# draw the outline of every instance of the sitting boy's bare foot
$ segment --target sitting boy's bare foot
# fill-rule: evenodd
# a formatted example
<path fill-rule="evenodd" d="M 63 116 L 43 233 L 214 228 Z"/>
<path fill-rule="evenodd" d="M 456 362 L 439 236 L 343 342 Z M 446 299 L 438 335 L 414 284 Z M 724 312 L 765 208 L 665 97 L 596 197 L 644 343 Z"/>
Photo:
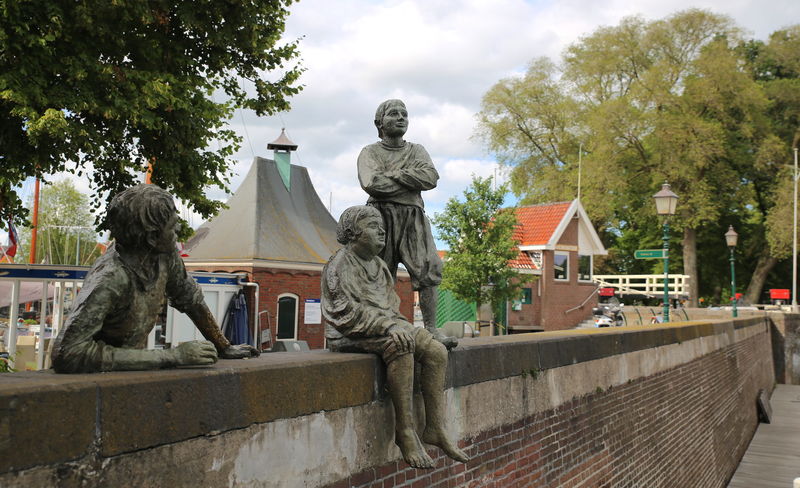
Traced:
<path fill-rule="evenodd" d="M 411 466 L 418 469 L 428 469 L 432 468 L 436 465 L 425 450 L 416 433 L 412 430 L 406 431 L 397 431 L 395 441 L 402 453 L 405 461 Z"/>
<path fill-rule="evenodd" d="M 426 429 L 422 438 L 424 442 L 438 447 L 451 458 L 457 461 L 464 463 L 468 462 L 470 458 L 466 453 L 457 447 L 457 444 L 448 437 L 445 432 L 440 429 Z"/>

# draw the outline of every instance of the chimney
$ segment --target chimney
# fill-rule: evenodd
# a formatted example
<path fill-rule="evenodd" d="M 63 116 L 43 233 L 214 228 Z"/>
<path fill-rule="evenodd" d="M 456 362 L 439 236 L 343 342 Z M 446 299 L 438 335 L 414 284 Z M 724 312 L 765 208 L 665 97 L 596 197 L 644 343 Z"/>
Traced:
<path fill-rule="evenodd" d="M 267 145 L 267 149 L 274 149 L 274 158 L 278 170 L 282 178 L 285 187 L 289 192 L 291 181 L 291 169 L 290 152 L 296 150 L 298 146 L 289 139 L 285 133 L 285 128 L 282 128 L 280 136 L 275 140 Z"/>

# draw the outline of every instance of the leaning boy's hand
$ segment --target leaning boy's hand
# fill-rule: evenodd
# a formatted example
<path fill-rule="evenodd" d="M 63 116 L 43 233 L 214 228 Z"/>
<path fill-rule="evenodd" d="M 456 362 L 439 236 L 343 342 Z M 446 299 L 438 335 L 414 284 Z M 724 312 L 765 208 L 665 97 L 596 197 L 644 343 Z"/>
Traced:
<path fill-rule="evenodd" d="M 212 343 L 207 341 L 190 341 L 179 344 L 174 350 L 176 361 L 178 365 L 209 365 L 217 362 L 217 354 L 216 349 Z"/>
<path fill-rule="evenodd" d="M 257 357 L 261 354 L 257 349 L 252 346 L 245 344 L 240 345 L 232 345 L 221 352 L 220 357 L 224 359 L 239 359 L 251 357 Z"/>

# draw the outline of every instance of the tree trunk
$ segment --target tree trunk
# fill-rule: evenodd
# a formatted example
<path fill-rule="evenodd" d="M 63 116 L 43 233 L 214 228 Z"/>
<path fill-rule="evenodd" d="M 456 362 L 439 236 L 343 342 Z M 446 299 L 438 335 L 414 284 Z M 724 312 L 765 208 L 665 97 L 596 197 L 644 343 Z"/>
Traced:
<path fill-rule="evenodd" d="M 745 294 L 743 300 L 745 303 L 752 304 L 758 303 L 761 295 L 764 284 L 768 275 L 778 261 L 777 259 L 768 254 L 768 251 L 761 254 L 758 260 Z"/>
<path fill-rule="evenodd" d="M 684 230 L 683 243 L 683 265 L 684 269 L 683 273 L 689 276 L 689 289 L 688 306 L 697 308 L 699 295 L 699 283 L 697 267 L 697 252 L 696 245 L 697 243 L 696 230 L 687 226 Z"/>

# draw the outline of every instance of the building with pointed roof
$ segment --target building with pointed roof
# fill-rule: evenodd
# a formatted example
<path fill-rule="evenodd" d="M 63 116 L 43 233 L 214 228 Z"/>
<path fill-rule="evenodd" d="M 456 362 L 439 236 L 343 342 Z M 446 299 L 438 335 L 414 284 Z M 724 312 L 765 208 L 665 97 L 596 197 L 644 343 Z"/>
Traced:
<path fill-rule="evenodd" d="M 517 256 L 510 264 L 520 272 L 531 276 L 532 280 L 525 288 L 522 300 L 510 304 L 507 319 L 509 330 L 519 332 L 538 330 L 555 330 L 573 327 L 590 316 L 598 301 L 596 285 L 591 281 L 594 256 L 608 254 L 579 200 L 572 201 L 519 207 L 515 209 L 518 221 L 514 237 L 519 243 Z"/>
<path fill-rule="evenodd" d="M 267 147 L 274 150 L 274 160 L 256 157 L 243 181 L 218 215 L 201 225 L 185 246 L 185 265 L 189 270 L 237 273 L 246 273 L 253 284 L 250 299 L 251 327 L 270 332 L 262 334 L 262 345 L 277 340 L 305 340 L 311 348 L 325 348 L 324 329 L 320 315 L 321 271 L 331 255 L 342 246 L 336 240 L 336 221 L 319 198 L 306 168 L 291 164 L 290 155 L 298 147 L 283 133 Z M 413 316 L 413 297 L 408 277 L 399 277 L 398 293 L 402 301 L 401 311 L 409 317 Z M 257 311 L 251 306 L 257 303 Z"/>
<path fill-rule="evenodd" d="M 292 262 L 294 267 L 319 268 L 340 246 L 336 240 L 336 221 L 321 202 L 313 186 L 306 168 L 294 165 L 288 166 L 286 173 L 291 184 L 287 186 L 276 161 L 256 157 L 242 183 L 227 203 L 227 208 L 222 210 L 217 216 L 201 225 L 186 245 L 185 251 L 190 255 L 185 260 L 187 265 L 204 265 L 210 261 L 217 265 L 223 263 L 235 266 L 279 267 Z"/>

